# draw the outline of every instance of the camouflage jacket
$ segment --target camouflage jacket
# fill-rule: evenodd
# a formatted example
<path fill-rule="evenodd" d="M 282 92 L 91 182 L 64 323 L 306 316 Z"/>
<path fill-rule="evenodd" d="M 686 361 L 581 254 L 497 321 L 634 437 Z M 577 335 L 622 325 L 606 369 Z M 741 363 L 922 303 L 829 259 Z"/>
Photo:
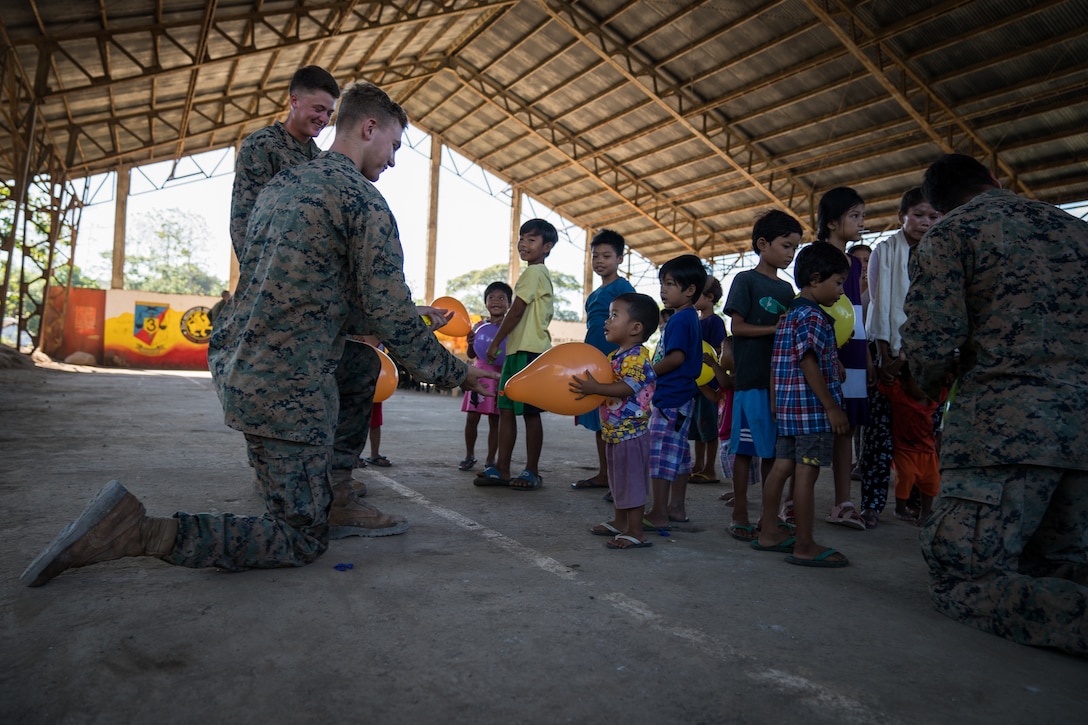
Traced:
<path fill-rule="evenodd" d="M 259 192 L 278 172 L 312 159 L 320 153 L 320 149 L 312 138 L 305 144 L 292 137 L 283 124 L 278 121 L 251 134 L 241 144 L 235 163 L 235 176 L 232 189 L 230 231 L 235 254 L 240 259 L 246 231 L 246 225 Z"/>
<path fill-rule="evenodd" d="M 1088 470 L 1088 310 L 1085 275 L 1088 270 L 1088 224 L 1046 203 L 1024 199 L 1008 191 L 997 189 L 982 193 L 945 216 L 922 238 L 909 262 L 910 287 L 906 301 L 906 321 L 900 328 L 911 369 L 931 397 L 940 389 L 946 373 L 954 372 L 960 381 L 945 424 L 942 447 L 942 468 L 958 468 L 1019 464 Z M 958 364 L 953 353 L 960 351 Z"/>
<path fill-rule="evenodd" d="M 254 435 L 319 445 L 331 445 L 339 406 L 335 375 L 351 320 L 359 317 L 415 377 L 445 388 L 460 385 L 467 373 L 467 366 L 450 354 L 421 321 L 403 275 L 403 255 L 396 222 L 384 198 L 343 153 L 325 152 L 316 159 L 278 173 L 260 193 L 252 213 L 240 260 L 240 277 L 232 307 L 225 312 L 211 337 L 208 358 L 228 426 Z"/>

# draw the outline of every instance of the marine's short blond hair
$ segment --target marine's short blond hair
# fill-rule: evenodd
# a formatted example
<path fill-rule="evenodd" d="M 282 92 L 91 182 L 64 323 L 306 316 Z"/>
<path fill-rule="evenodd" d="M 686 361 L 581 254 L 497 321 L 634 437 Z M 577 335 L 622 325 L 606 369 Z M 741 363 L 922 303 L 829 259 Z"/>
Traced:
<path fill-rule="evenodd" d="M 352 128 L 368 118 L 374 118 L 380 121 L 395 120 L 405 129 L 408 124 L 408 117 L 403 108 L 389 97 L 387 93 L 377 86 L 368 82 L 354 82 L 343 88 L 337 112 L 336 125 L 343 128 Z"/>

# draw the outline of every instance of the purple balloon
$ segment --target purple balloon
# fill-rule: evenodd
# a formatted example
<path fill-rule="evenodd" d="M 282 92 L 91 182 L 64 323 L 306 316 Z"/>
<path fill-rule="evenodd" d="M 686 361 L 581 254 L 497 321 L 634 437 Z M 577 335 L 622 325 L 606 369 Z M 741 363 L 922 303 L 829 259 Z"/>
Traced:
<path fill-rule="evenodd" d="M 487 351 L 494 339 L 495 335 L 499 329 L 498 325 L 491 323 L 485 323 L 476 330 L 473 344 L 473 348 L 479 358 L 487 363 Z M 505 357 L 505 352 L 506 342 L 504 339 L 499 348 L 499 354 L 493 364 L 497 366 L 501 366 Z"/>

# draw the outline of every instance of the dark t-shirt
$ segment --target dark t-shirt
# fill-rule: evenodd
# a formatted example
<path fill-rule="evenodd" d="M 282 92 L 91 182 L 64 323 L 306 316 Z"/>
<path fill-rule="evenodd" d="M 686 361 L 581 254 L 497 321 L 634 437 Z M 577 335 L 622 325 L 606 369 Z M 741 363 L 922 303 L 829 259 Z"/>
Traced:
<path fill-rule="evenodd" d="M 776 324 L 781 314 L 786 311 L 795 295 L 792 284 L 780 279 L 772 279 L 755 270 L 738 273 L 731 286 L 724 309 L 725 315 L 739 314 L 748 324 L 763 326 Z M 774 339 L 774 333 L 759 337 L 733 336 L 735 371 L 736 390 L 770 389 L 771 361 Z M 777 302 L 781 311 L 775 313 L 773 302 Z"/>

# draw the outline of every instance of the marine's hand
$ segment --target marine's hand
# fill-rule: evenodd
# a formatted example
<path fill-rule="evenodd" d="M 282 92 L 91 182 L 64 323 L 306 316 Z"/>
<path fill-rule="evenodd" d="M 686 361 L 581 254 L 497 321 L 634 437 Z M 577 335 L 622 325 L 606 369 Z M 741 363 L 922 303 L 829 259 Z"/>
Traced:
<path fill-rule="evenodd" d="M 467 392 L 475 392 L 483 395 L 487 397 L 494 397 L 495 393 L 481 385 L 481 380 L 485 378 L 495 380 L 499 380 L 499 373 L 482 369 L 474 366 L 468 367 L 466 376 L 464 380 L 460 385 L 461 389 Z"/>
<path fill-rule="evenodd" d="M 440 329 L 444 326 L 452 319 L 454 312 L 450 310 L 428 306 L 417 306 L 417 312 L 429 321 L 428 324 L 432 330 L 436 330 Z"/>

